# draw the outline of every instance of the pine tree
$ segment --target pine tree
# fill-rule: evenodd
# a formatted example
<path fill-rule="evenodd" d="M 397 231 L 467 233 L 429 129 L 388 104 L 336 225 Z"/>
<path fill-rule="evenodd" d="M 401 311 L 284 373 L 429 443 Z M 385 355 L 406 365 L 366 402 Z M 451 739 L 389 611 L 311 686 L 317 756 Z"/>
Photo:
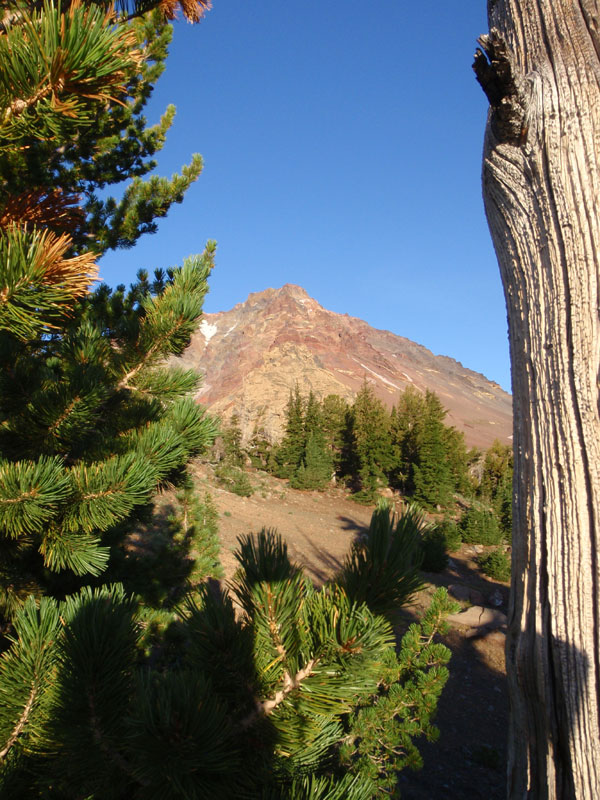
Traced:
<path fill-rule="evenodd" d="M 233 493 L 243 497 L 248 497 L 253 494 L 254 489 L 245 470 L 245 456 L 241 446 L 242 434 L 239 424 L 239 418 L 237 414 L 233 414 L 228 423 L 223 428 L 223 440 L 224 456 L 223 460 L 215 470 L 215 474 L 221 486 Z"/>
<path fill-rule="evenodd" d="M 223 570 L 219 559 L 220 549 L 218 533 L 218 512 L 213 499 L 209 492 L 205 492 L 200 500 L 193 480 L 187 475 L 182 487 L 176 496 L 178 506 L 170 520 L 175 527 L 176 532 L 173 538 L 177 545 L 184 548 L 190 564 L 190 569 L 188 590 L 198 585 L 208 577 L 215 578 L 223 578 Z"/>
<path fill-rule="evenodd" d="M 473 490 L 474 486 L 469 474 L 469 455 L 465 443 L 465 437 L 463 432 L 458 430 L 452 426 L 445 426 L 445 441 L 446 457 L 450 472 L 451 479 L 452 491 L 461 494 L 468 494 Z"/>
<path fill-rule="evenodd" d="M 322 433 L 323 429 L 322 406 L 311 389 L 304 405 L 304 417 L 303 421 L 304 433 L 304 441 L 305 447 L 308 439 L 311 434 Z"/>
<path fill-rule="evenodd" d="M 223 431 L 223 443 L 225 454 L 225 460 L 230 464 L 237 467 L 242 467 L 244 464 L 244 454 L 242 448 L 242 433 L 239 422 L 239 415 L 234 413 L 229 420 L 228 424 L 225 425 Z"/>
<path fill-rule="evenodd" d="M 314 431 L 309 433 L 302 462 L 290 479 L 290 487 L 300 489 L 323 489 L 330 483 L 332 472 L 332 463 L 324 441 L 323 435 Z"/>
<path fill-rule="evenodd" d="M 141 307 L 138 328 L 128 339 L 117 339 L 103 330 L 85 308 L 63 336 L 21 341 L 8 331 L 0 332 L 0 368 L 1 406 L 4 422 L 0 436 L 0 528 L 3 544 L 0 560 L 0 573 L 6 582 L 9 604 L 35 584 L 48 589 L 58 582 L 64 585 L 63 570 L 79 575 L 98 574 L 106 569 L 110 555 L 101 538 L 147 503 L 160 484 L 176 476 L 191 457 L 204 451 L 214 438 L 217 426 L 188 396 L 198 383 L 198 375 L 178 368 L 173 370 L 160 366 L 166 355 L 182 351 L 199 317 L 213 255 L 211 249 L 201 258 L 189 259 L 162 295 L 148 298 Z"/>
<path fill-rule="evenodd" d="M 262 470 L 273 471 L 273 446 L 264 429 L 257 424 L 254 428 L 252 436 L 247 446 L 246 451 L 253 467 Z"/>
<path fill-rule="evenodd" d="M 299 465 L 290 477 L 290 487 L 301 489 L 323 489 L 330 483 L 332 472 L 332 462 L 325 438 L 322 409 L 321 405 L 311 389 L 305 405 L 303 448 L 301 461 Z"/>
<path fill-rule="evenodd" d="M 362 699 L 350 719 L 347 735 L 342 746 L 340 755 L 342 764 L 352 775 L 368 775 L 375 788 L 372 797 L 396 797 L 398 771 L 405 767 L 420 769 L 423 765 L 423 759 L 413 740 L 416 735 L 422 735 L 429 741 L 436 741 L 440 731 L 432 722 L 439 697 L 448 678 L 447 665 L 450 653 L 444 645 L 434 641 L 435 634 L 447 631 L 442 621 L 450 608 L 447 596 L 440 589 L 433 595 L 431 605 L 419 625 L 412 625 L 403 639 L 398 653 L 386 653 L 385 674 L 376 696 L 369 695 Z M 414 670 L 414 664 L 428 665 L 430 670 Z M 397 758 L 392 761 L 387 756 L 392 749 Z"/>
<path fill-rule="evenodd" d="M 416 429 L 417 459 L 413 467 L 414 499 L 425 508 L 431 508 L 439 505 L 443 507 L 450 505 L 453 485 L 450 466 L 448 462 L 447 439 L 446 429 L 443 422 L 446 413 L 435 393 L 427 390 L 424 403 L 424 414 Z"/>
<path fill-rule="evenodd" d="M 512 478 L 513 462 L 513 457 L 512 448 L 502 444 L 499 440 L 495 440 L 485 453 L 482 473 L 480 485 L 480 492 L 482 497 L 492 502 L 502 493 L 502 488 L 508 477 Z"/>
<path fill-rule="evenodd" d="M 512 448 L 502 444 L 499 440 L 495 440 L 492 445 L 486 452 L 483 463 L 483 467 L 480 485 L 480 492 L 483 499 L 491 503 L 505 536 L 510 538 L 512 529 L 513 461 L 513 455 Z"/>
<path fill-rule="evenodd" d="M 352 435 L 357 467 L 357 475 L 360 487 L 359 498 L 369 501 L 373 499 L 376 488 L 385 482 L 385 475 L 390 466 L 392 456 L 389 429 L 389 415 L 381 402 L 375 397 L 372 387 L 365 381 L 352 406 Z"/>
<path fill-rule="evenodd" d="M 93 251 L 98 234 L 73 192 L 72 174 L 86 174 L 88 188 L 108 182 L 97 172 L 105 130 L 135 87 L 150 91 L 137 18 L 130 23 L 98 6 L 56 6 L 49 2 L 30 11 L 18 6 L 5 16 L 0 33 L 0 97 L 4 121 L 0 131 L 0 172 L 16 177 L 0 191 L 0 274 L 3 300 L 0 309 L 0 579 L 3 587 L 1 615 L 9 619 L 27 594 L 45 592 L 65 595 L 91 576 L 111 576 L 111 561 L 118 560 L 116 532 L 149 503 L 157 487 L 181 473 L 190 458 L 204 450 L 214 437 L 215 425 L 189 397 L 199 380 L 193 372 L 163 367 L 164 358 L 182 351 L 198 321 L 214 256 L 214 244 L 154 287 L 142 280 L 127 296 L 102 288 L 91 297 L 86 290 L 96 271 L 93 252 L 78 252 L 78 236 L 85 229 L 86 249 Z M 118 146 L 111 156 L 114 174 L 129 175 L 127 158 L 120 160 Z M 158 11 L 144 18 L 148 32 L 155 29 Z M 152 219 L 151 206 L 135 205 L 149 223 Z M 144 139 L 143 127 L 132 125 L 129 137 Z M 118 315 L 119 303 L 127 307 L 125 316 Z M 86 163 L 85 148 L 95 153 Z"/>
<path fill-rule="evenodd" d="M 340 476 L 342 475 L 342 468 L 344 445 L 344 432 L 349 411 L 348 403 L 344 399 L 337 395 L 332 394 L 327 396 L 323 399 L 322 407 L 323 431 L 327 448 L 330 455 L 333 470 Z"/>
<path fill-rule="evenodd" d="M 512 469 L 505 474 L 497 497 L 496 504 L 497 512 L 501 528 L 506 539 L 512 543 L 513 504 L 513 473 Z"/>
<path fill-rule="evenodd" d="M 62 3 L 63 15 L 58 15 L 52 2 L 32 13 L 15 4 L 5 16 L 0 37 L 0 60 L 3 72 L 0 102 L 7 112 L 1 134 L 4 143 L 0 165 L 0 206 L 3 210 L 3 228 L 10 219 L 24 219 L 59 232 L 69 231 L 73 249 L 80 253 L 90 249 L 98 254 L 115 247 L 131 247 L 142 234 L 156 231 L 156 219 L 165 216 L 172 204 L 180 202 L 203 168 L 199 154 L 170 179 L 149 175 L 156 166 L 153 156 L 163 147 L 175 114 L 174 106 L 168 106 L 158 124 L 149 127 L 142 112 L 164 67 L 172 32 L 168 19 L 173 17 L 179 5 L 176 0 L 120 2 L 111 19 L 119 23 L 112 32 L 103 23 L 104 14 L 112 7 L 109 2 L 97 2 L 84 9 L 71 2 Z M 179 7 L 190 21 L 197 21 L 209 4 L 208 0 L 184 0 Z M 98 189 L 128 182 L 120 200 L 98 195 Z M 60 61 L 65 52 L 69 60 Z"/>
<path fill-rule="evenodd" d="M 501 543 L 503 538 L 503 534 L 495 514 L 488 508 L 479 504 L 472 504 L 465 512 L 460 522 L 460 526 L 462 534 L 462 538 L 464 542 L 486 545 L 497 545 Z"/>
<path fill-rule="evenodd" d="M 392 485 L 397 486 L 428 508 L 449 503 L 453 492 L 467 493 L 473 488 L 468 469 L 469 459 L 462 433 L 444 423 L 446 413 L 435 393 L 427 390 L 424 396 L 410 385 L 400 396 L 398 403 L 392 410 L 390 428 L 393 457 L 389 475 Z"/>
<path fill-rule="evenodd" d="M 285 434 L 276 453 L 277 467 L 276 474 L 280 477 L 288 478 L 294 474 L 301 464 L 305 447 L 304 410 L 304 403 L 297 383 L 293 392 L 290 390 L 289 400 L 286 409 L 286 421 Z"/>
<path fill-rule="evenodd" d="M 409 386 L 400 396 L 397 405 L 392 410 L 390 422 L 390 433 L 392 444 L 392 465 L 390 471 L 390 480 L 391 484 L 403 490 L 405 494 L 410 495 L 414 494 L 414 476 L 413 471 L 418 459 L 417 433 L 425 413 L 425 404 L 423 395 L 416 390 L 413 386 Z"/>

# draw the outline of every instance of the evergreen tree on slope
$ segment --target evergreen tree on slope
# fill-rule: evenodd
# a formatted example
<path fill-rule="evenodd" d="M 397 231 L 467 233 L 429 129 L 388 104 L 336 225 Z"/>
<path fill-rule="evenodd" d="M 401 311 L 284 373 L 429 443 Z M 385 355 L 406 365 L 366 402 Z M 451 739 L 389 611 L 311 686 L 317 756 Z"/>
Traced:
<path fill-rule="evenodd" d="M 332 470 L 332 462 L 325 438 L 322 408 L 311 389 L 307 400 L 304 418 L 304 442 L 302 458 L 298 467 L 290 478 L 290 484 L 293 488 L 306 489 L 324 489 L 331 480 Z"/>
<path fill-rule="evenodd" d="M 385 475 L 390 466 L 392 454 L 389 427 L 389 415 L 380 400 L 376 398 L 372 388 L 365 380 L 355 399 L 352 409 L 352 438 L 358 476 L 360 484 L 360 496 L 367 501 L 372 501 L 376 488 L 385 482 Z"/>
<path fill-rule="evenodd" d="M 98 141 L 110 117 L 128 95 L 128 87 L 138 87 L 145 53 L 139 46 L 139 20 L 124 24 L 98 6 L 58 8 L 48 2 L 39 10 L 15 9 L 11 22 L 7 16 L 0 33 L 2 125 L 0 129 L 0 164 L 7 174 L 26 158 L 52 154 L 49 170 L 32 169 L 20 194 L 9 194 L 5 183 L 0 224 L 0 272 L 3 290 L 0 312 L 0 577 L 3 588 L 0 613 L 8 620 L 27 593 L 48 591 L 63 594 L 78 584 L 74 576 L 97 575 L 107 569 L 110 553 L 101 538 L 149 501 L 158 485 L 179 473 L 191 457 L 205 449 L 214 436 L 214 425 L 188 397 L 199 379 L 191 372 L 163 368 L 165 357 L 182 352 L 199 319 L 214 252 L 212 243 L 201 257 L 189 258 L 157 295 L 142 290 L 126 318 L 111 326 L 106 311 L 111 305 L 110 291 L 103 290 L 91 301 L 86 288 L 96 272 L 93 252 L 77 254 L 77 234 L 87 213 L 59 182 L 51 188 L 47 183 L 82 167 L 83 160 L 69 144 Z M 115 172 L 119 166 L 118 152 L 113 155 Z M 151 220 L 149 206 L 141 215 Z M 54 64 L 49 73 L 40 66 Z"/>
<path fill-rule="evenodd" d="M 480 489 L 483 499 L 490 501 L 493 507 L 505 535 L 510 537 L 512 529 L 512 510 L 513 458 L 512 448 L 502 444 L 499 440 L 495 440 L 492 445 L 487 451 L 484 458 Z"/>
<path fill-rule="evenodd" d="M 414 387 L 410 386 L 400 395 L 397 405 L 392 409 L 390 423 L 390 433 L 392 444 L 392 468 L 390 472 L 390 480 L 392 484 L 403 490 L 405 494 L 410 495 L 414 494 L 413 469 L 418 457 L 417 432 L 425 412 L 424 398 Z"/>
<path fill-rule="evenodd" d="M 474 487 L 473 482 L 469 475 L 469 452 L 466 447 L 464 433 L 451 426 L 445 425 L 444 436 L 445 441 L 446 457 L 450 473 L 450 483 L 453 491 L 463 494 L 469 493 Z"/>
<path fill-rule="evenodd" d="M 326 447 L 322 432 L 314 431 L 308 435 L 302 462 L 290 480 L 290 487 L 301 489 L 316 489 L 323 490 L 331 480 L 332 472 L 332 462 Z"/>
<path fill-rule="evenodd" d="M 417 447 L 417 460 L 413 467 L 414 498 L 425 507 L 447 506 L 451 500 L 453 487 L 452 476 L 448 456 L 446 428 L 443 421 L 446 413 L 435 393 L 427 390 L 424 402 L 424 413 L 417 427 L 416 437 Z"/>
<path fill-rule="evenodd" d="M 322 410 L 323 430 L 326 444 L 332 463 L 332 467 L 339 476 L 342 471 L 342 467 L 344 447 L 344 435 L 349 409 L 347 401 L 336 394 L 330 394 L 323 399 L 322 406 Z"/>
<path fill-rule="evenodd" d="M 290 390 L 289 400 L 286 409 L 286 426 L 284 436 L 279 446 L 275 457 L 276 465 L 276 473 L 279 477 L 290 478 L 301 465 L 305 447 L 304 415 L 305 416 L 304 402 L 297 383 L 293 392 Z"/>

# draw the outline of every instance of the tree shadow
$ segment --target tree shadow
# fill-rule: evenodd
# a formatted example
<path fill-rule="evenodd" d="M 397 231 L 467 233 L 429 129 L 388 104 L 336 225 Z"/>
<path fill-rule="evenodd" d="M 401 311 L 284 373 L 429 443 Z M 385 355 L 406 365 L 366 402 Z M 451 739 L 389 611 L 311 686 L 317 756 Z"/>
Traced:
<path fill-rule="evenodd" d="M 594 642 L 590 642 L 588 652 L 552 634 L 552 610 L 549 602 L 543 610 L 541 626 L 544 633 L 536 632 L 531 616 L 539 610 L 534 607 L 530 609 L 522 630 L 517 622 L 509 628 L 507 652 L 510 664 L 510 680 L 515 696 L 515 705 L 518 710 L 511 732 L 515 737 L 511 751 L 512 761 L 508 775 L 510 796 L 524 794 L 521 787 L 527 784 L 531 796 L 549 796 L 573 800 L 578 797 L 597 797 L 597 773 L 593 759 L 597 744 L 594 734 L 597 706 L 597 677 Z M 570 636 L 580 637 L 581 620 L 572 610 Z"/>
<path fill-rule="evenodd" d="M 370 525 L 359 522 L 351 517 L 340 515 L 336 518 L 342 523 L 343 530 L 355 532 L 355 538 L 359 538 L 367 533 Z"/>
<path fill-rule="evenodd" d="M 311 551 L 313 557 L 307 559 L 305 554 L 302 562 L 302 566 L 305 571 L 318 588 L 331 579 L 332 575 L 340 571 L 342 566 L 342 562 L 325 549 L 316 545 L 314 542 L 307 538 L 307 544 Z"/>
<path fill-rule="evenodd" d="M 456 552 L 449 555 L 449 565 L 441 572 L 423 572 L 427 581 L 435 585 L 447 588 L 453 585 L 459 584 L 465 586 L 474 592 L 479 592 L 482 596 L 482 602 L 476 603 L 473 599 L 469 599 L 472 604 L 490 605 L 489 598 L 493 593 L 502 598 L 502 602 L 493 605 L 506 613 L 508 606 L 509 588 L 507 584 L 497 581 L 485 575 L 477 568 L 472 567 L 466 555 Z"/>
<path fill-rule="evenodd" d="M 509 703 L 504 654 L 506 633 L 504 628 L 470 628 L 453 625 L 441 640 L 453 653 L 448 665 L 449 678 L 439 701 L 435 722 L 441 733 L 436 742 L 417 742 L 424 764 L 423 769 L 416 771 L 405 769 L 399 774 L 398 787 L 403 800 L 434 800 L 439 797 L 464 798 L 471 800 L 504 800 L 506 796 L 506 774 Z M 451 555 L 451 566 L 439 573 L 422 573 L 428 584 L 444 588 L 461 586 L 481 596 L 482 604 L 506 613 L 509 589 L 506 585 L 488 578 L 472 567 L 466 555 L 456 552 Z M 407 605 L 398 613 L 397 631 L 400 636 L 412 622 L 418 621 L 421 612 L 416 605 Z M 488 597 L 496 592 L 502 593 L 502 606 L 492 606 Z"/>
<path fill-rule="evenodd" d="M 506 793 L 506 775 L 508 720 L 508 699 L 504 660 L 505 634 L 503 630 L 478 629 L 462 630 L 454 627 L 441 639 L 453 652 L 449 667 L 449 679 L 440 699 L 435 721 L 441 732 L 437 742 L 416 741 L 424 761 L 423 769 L 416 771 L 405 769 L 398 775 L 398 787 L 403 800 L 435 800 L 442 797 L 490 800 L 504 800 Z M 508 587 L 481 574 L 464 551 L 451 554 L 451 565 L 445 571 L 422 573 L 427 585 L 435 587 L 464 587 L 480 596 L 479 603 L 507 612 Z M 335 558 L 324 548 L 309 541 L 312 556 L 306 568 L 312 578 L 323 584 L 341 568 L 343 559 Z M 395 628 L 399 639 L 411 623 L 420 621 L 424 599 L 420 596 L 418 604 L 405 606 L 394 615 Z M 347 516 L 338 518 L 344 530 L 353 533 L 355 541 L 367 533 L 369 526 Z M 498 591 L 502 596 L 502 606 L 492 606 L 488 598 Z"/>
<path fill-rule="evenodd" d="M 144 604 L 154 608 L 170 608 L 177 604 L 189 589 L 195 566 L 195 560 L 192 553 L 194 538 L 182 532 L 181 525 L 176 521 L 177 510 L 174 504 L 166 503 L 159 506 L 151 506 L 134 527 L 124 537 L 114 536 L 117 540 L 112 548 L 108 570 L 101 576 L 101 582 L 118 582 L 123 584 L 126 592 L 135 594 L 141 598 Z"/>
<path fill-rule="evenodd" d="M 343 531 L 354 533 L 354 537 L 348 544 L 347 550 L 342 558 L 336 557 L 327 549 L 318 545 L 309 537 L 305 537 L 306 545 L 310 549 L 312 556 L 308 559 L 305 552 L 302 561 L 302 565 L 318 588 L 327 582 L 342 569 L 344 559 L 349 552 L 353 542 L 359 539 L 369 531 L 369 525 L 346 516 L 338 515 L 337 520 L 341 522 L 341 527 Z"/>
<path fill-rule="evenodd" d="M 493 664 L 493 651 L 503 657 L 504 649 L 504 633 L 496 632 L 483 637 L 466 638 L 453 628 L 442 640 L 451 650 L 452 656 L 448 665 L 449 678 L 439 701 L 435 722 L 441 732 L 437 742 L 416 742 L 423 757 L 423 769 L 418 771 L 404 770 L 399 774 L 398 785 L 403 800 L 432 800 L 436 798 L 468 798 L 472 800 L 503 800 L 506 796 L 506 778 L 508 711 L 507 681 L 504 672 Z"/>

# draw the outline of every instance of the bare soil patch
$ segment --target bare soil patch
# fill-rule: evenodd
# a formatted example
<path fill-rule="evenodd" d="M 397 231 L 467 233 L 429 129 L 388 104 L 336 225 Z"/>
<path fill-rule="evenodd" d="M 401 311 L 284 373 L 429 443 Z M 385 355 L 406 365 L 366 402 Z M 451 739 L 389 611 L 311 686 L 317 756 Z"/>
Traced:
<path fill-rule="evenodd" d="M 418 772 L 403 771 L 398 779 L 403 800 L 435 800 L 442 797 L 451 800 L 503 800 L 506 794 L 506 746 L 508 711 L 504 653 L 505 635 L 503 629 L 461 625 L 454 622 L 444 641 L 451 650 L 450 677 L 441 700 L 436 721 L 441 736 L 436 743 L 421 742 L 420 748 L 424 758 L 424 768 Z M 227 579 L 231 577 L 237 564 L 233 556 L 239 535 L 274 527 L 284 538 L 292 560 L 302 565 L 318 585 L 339 569 L 354 537 L 368 527 L 373 508 L 356 504 L 337 489 L 322 493 L 291 490 L 284 482 L 262 473 L 250 474 L 256 492 L 249 498 L 239 497 L 217 486 L 210 466 L 198 465 L 196 474 L 201 485 L 208 485 L 220 515 L 221 558 Z M 473 603 L 506 612 L 508 586 L 489 579 L 478 570 L 476 559 L 477 555 L 472 547 L 463 545 L 451 557 L 450 565 L 443 573 L 424 573 L 425 586 L 404 614 L 400 628 L 420 616 L 436 586 L 446 586 L 461 597 L 461 606 L 466 609 Z"/>

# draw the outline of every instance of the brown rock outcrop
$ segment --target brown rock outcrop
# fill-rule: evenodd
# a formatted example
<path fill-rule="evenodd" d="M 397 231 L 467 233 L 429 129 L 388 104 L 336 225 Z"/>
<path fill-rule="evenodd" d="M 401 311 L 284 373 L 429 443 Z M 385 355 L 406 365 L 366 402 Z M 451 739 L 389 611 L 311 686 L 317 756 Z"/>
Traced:
<path fill-rule="evenodd" d="M 297 384 L 304 395 L 312 389 L 320 399 L 333 392 L 351 401 L 366 378 L 377 394 L 390 409 L 404 389 L 411 384 L 420 391 L 434 390 L 448 411 L 447 422 L 464 431 L 468 446 L 488 447 L 496 437 L 507 444 L 512 434 L 512 398 L 496 384 L 447 357 L 434 355 L 424 347 L 391 332 L 374 329 L 362 320 L 326 310 L 300 287 L 288 284 L 281 288 L 255 293 L 229 311 L 205 315 L 198 331 L 182 357 L 183 363 L 204 373 L 204 383 L 197 400 L 227 418 L 235 411 L 240 417 L 244 438 L 251 436 L 256 424 L 274 440 L 280 437 L 290 390 Z"/>

